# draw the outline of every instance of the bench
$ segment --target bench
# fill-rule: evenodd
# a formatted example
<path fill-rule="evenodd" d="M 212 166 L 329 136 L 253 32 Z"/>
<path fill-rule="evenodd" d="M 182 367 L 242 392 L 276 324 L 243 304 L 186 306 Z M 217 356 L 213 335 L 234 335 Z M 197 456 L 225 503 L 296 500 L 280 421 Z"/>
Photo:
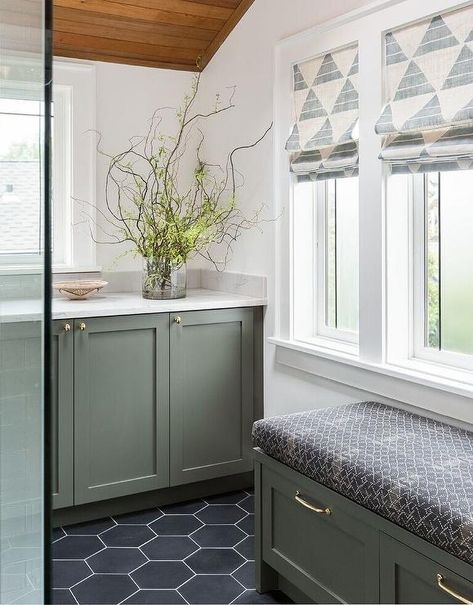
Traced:
<path fill-rule="evenodd" d="M 297 601 L 371 603 L 424 603 L 473 602 L 473 433 L 395 408 L 371 401 L 261 420 L 255 423 L 253 430 L 256 466 L 258 586 L 261 591 L 280 587 Z"/>

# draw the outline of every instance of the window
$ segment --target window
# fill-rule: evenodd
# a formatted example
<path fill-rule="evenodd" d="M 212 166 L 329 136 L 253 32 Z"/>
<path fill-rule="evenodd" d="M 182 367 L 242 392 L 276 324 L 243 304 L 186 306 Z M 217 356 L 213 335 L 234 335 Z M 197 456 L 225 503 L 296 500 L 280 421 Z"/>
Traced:
<path fill-rule="evenodd" d="M 357 343 L 358 320 L 358 177 L 353 177 L 314 182 L 294 183 L 294 259 L 295 273 L 294 292 L 296 315 L 305 319 L 295 323 L 295 338 L 302 341 L 319 343 L 325 346 L 338 348 L 341 343 Z"/>
<path fill-rule="evenodd" d="M 318 275 L 324 275 L 324 279 L 319 290 L 322 296 L 320 307 L 319 324 L 319 333 L 335 336 L 345 334 L 346 340 L 355 340 L 358 329 L 358 184 L 358 178 L 349 178 L 326 181 L 321 187 L 320 194 L 322 198 L 320 226 L 318 240 L 319 257 L 323 264 L 319 264 Z M 319 245 L 323 242 L 323 248 Z"/>
<path fill-rule="evenodd" d="M 2 236 L 0 240 L 0 256 L 10 259 L 24 257 L 31 259 L 40 254 L 41 230 L 40 202 L 41 196 L 40 170 L 39 166 L 41 149 L 40 142 L 42 103 L 30 100 L 0 99 L 0 130 L 2 134 L 0 141 L 0 224 L 2 228 Z"/>
<path fill-rule="evenodd" d="M 465 410 L 473 391 L 473 236 L 473 93 L 473 5 L 453 0 L 436 0 L 430 4 L 387 0 L 375 8 L 371 6 L 280 42 L 276 50 L 275 127 L 275 198 L 281 218 L 278 225 L 275 335 L 271 338 L 279 363 L 369 392 L 465 419 Z M 348 50 L 356 47 L 360 53 L 352 64 Z M 344 110 L 346 131 L 340 121 L 339 108 Z M 330 175 L 344 165 L 345 175 Z"/>
<path fill-rule="evenodd" d="M 95 264 L 95 247 L 77 200 L 95 201 L 94 165 L 95 161 L 94 135 L 90 132 L 95 128 L 94 92 L 93 67 L 57 63 L 55 67 L 55 80 L 52 109 L 53 116 L 52 191 L 53 267 L 57 270 L 91 269 Z M 38 165 L 42 160 L 42 150 L 40 145 L 43 105 L 37 101 L 28 99 L 9 98 L 6 90 L 0 100 L 0 221 L 3 230 L 0 240 L 0 269 L 11 268 L 25 268 L 35 265 L 42 253 L 41 246 L 42 216 L 40 216 L 42 185 L 39 179 L 40 171 Z M 74 103 L 74 99 L 81 99 L 80 103 Z"/>
<path fill-rule="evenodd" d="M 321 53 L 308 60 L 293 64 L 293 86 L 294 122 L 285 149 L 290 155 L 290 169 L 292 173 L 294 229 L 294 335 L 296 339 L 334 348 L 343 348 L 356 343 L 358 328 L 358 140 L 359 136 L 358 91 L 359 56 L 357 43 Z"/>
<path fill-rule="evenodd" d="M 414 294 L 414 357 L 446 363 L 460 367 L 473 368 L 473 279 L 471 271 L 473 264 L 473 170 L 446 172 L 432 172 L 414 178 Z"/>
<path fill-rule="evenodd" d="M 42 218 L 40 214 L 42 190 L 39 165 L 41 161 L 42 150 L 40 145 L 43 105 L 39 101 L 18 99 L 0 99 L 0 128 L 2 135 L 0 146 L 0 223 L 2 227 L 2 237 L 0 243 L 0 256 L 3 264 L 34 264 L 42 252 L 41 247 Z M 71 138 L 69 129 L 70 119 L 70 97 L 68 89 L 63 87 L 56 87 L 53 105 L 53 173 L 55 177 L 53 191 L 53 261 L 55 265 L 70 264 L 70 209 L 71 203 L 70 178 Z"/>

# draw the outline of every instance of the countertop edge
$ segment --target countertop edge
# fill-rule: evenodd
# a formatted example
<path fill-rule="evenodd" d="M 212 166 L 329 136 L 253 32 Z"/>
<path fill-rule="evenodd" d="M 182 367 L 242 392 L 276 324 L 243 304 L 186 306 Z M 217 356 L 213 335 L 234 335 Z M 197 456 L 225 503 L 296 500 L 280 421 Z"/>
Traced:
<path fill-rule="evenodd" d="M 190 311 L 227 309 L 236 308 L 261 307 L 267 305 L 267 299 L 262 297 L 254 297 L 213 290 L 197 289 L 191 290 L 186 298 L 166 301 L 152 301 L 143 299 L 139 294 L 121 293 L 112 293 L 82 301 L 71 301 L 64 299 L 53 298 L 52 320 L 71 320 L 78 319 L 168 313 L 176 313 Z M 10 323 L 40 320 L 42 316 L 41 309 L 41 301 L 29 300 L 17 301 L 11 300 L 0 305 L 0 323 Z"/>

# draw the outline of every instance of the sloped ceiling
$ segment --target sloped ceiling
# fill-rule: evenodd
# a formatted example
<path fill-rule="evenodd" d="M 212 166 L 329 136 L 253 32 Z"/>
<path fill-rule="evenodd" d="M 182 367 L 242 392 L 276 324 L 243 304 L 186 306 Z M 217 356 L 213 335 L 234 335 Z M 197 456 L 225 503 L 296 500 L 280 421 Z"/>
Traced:
<path fill-rule="evenodd" d="M 54 10 L 54 52 L 56 56 L 197 71 L 204 68 L 254 0 L 53 0 Z"/>

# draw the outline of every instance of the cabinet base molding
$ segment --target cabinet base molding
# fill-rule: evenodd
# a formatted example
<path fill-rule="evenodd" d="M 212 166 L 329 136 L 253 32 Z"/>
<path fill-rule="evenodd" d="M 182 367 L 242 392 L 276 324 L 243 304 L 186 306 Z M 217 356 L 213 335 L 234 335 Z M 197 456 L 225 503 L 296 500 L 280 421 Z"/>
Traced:
<path fill-rule="evenodd" d="M 161 489 L 108 500 L 61 509 L 53 511 L 53 527 L 58 527 L 125 513 L 136 512 L 158 506 L 182 502 L 196 498 L 202 498 L 232 491 L 253 487 L 253 472 L 248 472 L 241 474 L 179 486 Z"/>

